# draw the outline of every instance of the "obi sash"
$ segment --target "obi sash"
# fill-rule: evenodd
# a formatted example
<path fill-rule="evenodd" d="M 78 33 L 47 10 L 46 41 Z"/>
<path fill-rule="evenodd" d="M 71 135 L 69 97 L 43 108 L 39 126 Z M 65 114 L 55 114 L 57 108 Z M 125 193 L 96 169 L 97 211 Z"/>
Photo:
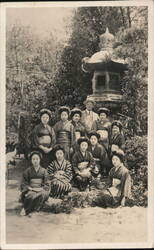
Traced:
<path fill-rule="evenodd" d="M 98 158 L 94 158 L 95 163 L 100 164 L 100 159 Z"/>
<path fill-rule="evenodd" d="M 82 162 L 78 164 L 78 168 L 80 171 L 87 168 L 89 163 L 90 162 L 85 162 L 87 161 L 83 162 Z"/>
<path fill-rule="evenodd" d="M 112 183 L 112 187 L 109 188 L 109 192 L 111 193 L 113 197 L 119 197 L 121 193 L 120 191 L 120 187 L 121 181 L 119 179 L 115 178 L 113 178 Z"/>
<path fill-rule="evenodd" d="M 40 178 L 36 178 L 38 179 L 31 179 L 30 182 L 30 186 L 33 188 L 38 188 L 42 186 L 42 179 Z"/>
<path fill-rule="evenodd" d="M 38 137 L 38 141 L 40 145 L 42 145 L 48 147 L 51 145 L 51 136 L 49 135 L 44 135 L 40 137 Z"/>
<path fill-rule="evenodd" d="M 76 141 L 81 137 L 81 132 L 79 131 L 75 131 L 75 135 Z"/>
<path fill-rule="evenodd" d="M 58 132 L 57 137 L 57 143 L 59 144 L 63 144 L 68 143 L 66 144 L 71 144 L 71 133 L 68 131 L 62 130 Z"/>
<path fill-rule="evenodd" d="M 104 130 L 97 130 L 97 132 L 100 136 L 100 139 L 105 141 L 108 140 L 108 131 Z"/>

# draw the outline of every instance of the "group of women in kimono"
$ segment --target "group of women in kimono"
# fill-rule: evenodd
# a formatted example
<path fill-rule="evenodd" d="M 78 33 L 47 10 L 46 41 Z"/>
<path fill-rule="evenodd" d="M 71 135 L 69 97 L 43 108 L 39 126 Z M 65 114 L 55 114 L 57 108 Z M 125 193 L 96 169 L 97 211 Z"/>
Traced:
<path fill-rule="evenodd" d="M 74 187 L 80 191 L 90 191 L 95 183 L 96 188 L 100 189 L 103 179 L 107 177 L 107 184 L 104 193 L 107 202 L 112 199 L 112 203 L 124 206 L 126 199 L 130 197 L 131 185 L 131 180 L 129 172 L 124 163 L 124 153 L 125 141 L 122 129 L 122 125 L 120 121 L 115 121 L 111 122 L 109 118 L 110 111 L 106 108 L 99 108 L 97 113 L 93 112 L 94 102 L 89 100 L 84 103 L 86 108 L 83 112 L 78 108 L 74 108 L 70 111 L 69 107 L 63 106 L 59 108 L 59 120 L 52 128 L 49 124 L 49 120 L 52 119 L 50 110 L 44 108 L 40 112 L 40 124 L 35 127 L 32 134 L 32 149 L 29 155 L 30 163 L 30 167 L 26 169 L 23 175 L 23 179 L 21 185 L 21 198 L 24 205 L 20 215 L 27 215 L 34 211 L 39 211 L 42 207 L 45 201 L 50 197 L 63 199 Z"/>

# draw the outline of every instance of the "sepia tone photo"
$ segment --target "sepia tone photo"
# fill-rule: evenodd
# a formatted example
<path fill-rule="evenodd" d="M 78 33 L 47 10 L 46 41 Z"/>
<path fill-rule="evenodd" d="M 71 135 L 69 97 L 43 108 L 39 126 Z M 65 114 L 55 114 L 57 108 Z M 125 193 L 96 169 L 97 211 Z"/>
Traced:
<path fill-rule="evenodd" d="M 153 144 L 151 140 L 152 123 L 153 113 L 151 97 L 152 55 L 149 50 L 153 48 L 150 42 L 152 35 L 152 19 L 153 1 L 108 1 L 63 3 L 6 3 L 1 5 L 3 38 L 4 58 L 2 67 L 1 104 L 2 171 L 1 206 L 1 239 L 2 249 L 44 249 L 125 248 L 144 247 L 151 248 L 153 243 L 153 175 L 152 160 L 153 156 L 150 150 Z"/>

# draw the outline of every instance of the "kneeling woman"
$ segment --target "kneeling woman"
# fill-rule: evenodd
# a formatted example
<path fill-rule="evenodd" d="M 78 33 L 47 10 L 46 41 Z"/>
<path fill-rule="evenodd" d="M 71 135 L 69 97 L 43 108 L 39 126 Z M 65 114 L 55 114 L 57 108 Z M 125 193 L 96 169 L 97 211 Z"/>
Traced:
<path fill-rule="evenodd" d="M 106 189 L 104 197 L 105 206 L 111 206 L 118 205 L 125 206 L 126 199 L 130 198 L 131 192 L 131 178 L 129 172 L 129 171 L 124 165 L 124 152 L 121 150 L 120 150 L 112 153 L 112 160 L 113 168 L 110 170 L 109 175 L 109 183 L 108 181 L 109 188 Z"/>
<path fill-rule="evenodd" d="M 90 185 L 92 177 L 91 173 L 95 166 L 95 163 L 92 155 L 88 150 L 89 140 L 85 137 L 80 137 L 78 140 L 79 150 L 73 155 L 72 160 L 72 164 L 75 176 L 74 177 L 74 181 L 80 191 L 84 191 L 90 187 Z"/>
<path fill-rule="evenodd" d="M 51 181 L 51 189 L 50 196 L 52 196 L 54 198 L 62 198 L 63 196 L 69 194 L 67 193 L 71 191 L 71 186 L 70 182 L 72 178 L 72 168 L 70 162 L 68 161 L 64 158 L 65 152 L 63 147 L 59 145 L 56 145 L 53 150 L 53 153 L 55 160 L 51 162 L 51 163 L 48 167 L 48 171 L 49 177 Z"/>
<path fill-rule="evenodd" d="M 45 201 L 48 199 L 50 191 L 49 184 L 48 175 L 47 170 L 41 167 L 40 162 L 42 158 L 42 157 L 41 153 L 37 151 L 34 151 L 29 155 L 32 166 L 25 170 L 24 174 L 23 172 L 23 177 L 21 185 L 21 192 L 22 192 L 21 196 L 21 200 L 23 203 L 23 208 L 20 214 L 23 215 L 27 215 L 34 211 L 39 211 L 42 207 Z"/>

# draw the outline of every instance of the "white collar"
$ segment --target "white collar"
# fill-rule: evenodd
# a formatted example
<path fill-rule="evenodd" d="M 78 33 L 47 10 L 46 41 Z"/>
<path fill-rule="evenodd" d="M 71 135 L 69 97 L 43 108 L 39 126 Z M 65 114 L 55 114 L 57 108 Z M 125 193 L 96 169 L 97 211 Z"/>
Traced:
<path fill-rule="evenodd" d="M 87 110 L 86 108 L 86 112 L 89 114 L 90 111 L 90 114 L 94 111 L 90 110 L 92 111 Z"/>

